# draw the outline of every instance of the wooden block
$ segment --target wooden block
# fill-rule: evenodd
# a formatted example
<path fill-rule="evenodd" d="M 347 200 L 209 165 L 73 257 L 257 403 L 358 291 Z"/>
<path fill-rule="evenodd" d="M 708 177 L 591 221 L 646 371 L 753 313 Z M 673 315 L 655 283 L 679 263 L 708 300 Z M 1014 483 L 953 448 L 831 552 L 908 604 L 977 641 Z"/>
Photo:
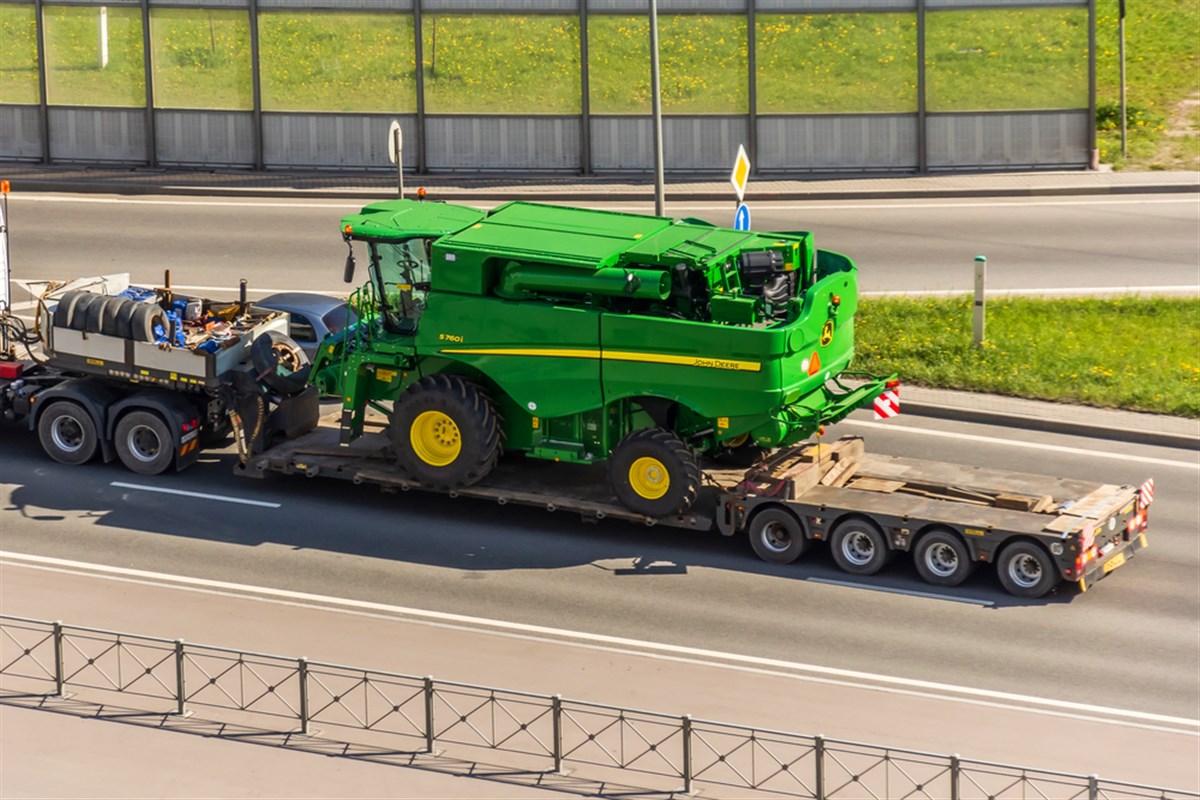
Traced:
<path fill-rule="evenodd" d="M 848 488 L 884 493 L 892 493 L 905 486 L 903 481 L 890 480 L 866 476 L 855 477 L 848 485 Z"/>
<path fill-rule="evenodd" d="M 1056 504 L 1052 496 L 1050 495 L 1042 495 L 1031 510 L 1035 513 L 1048 513 Z"/>
<path fill-rule="evenodd" d="M 1058 533 L 1062 533 L 1074 529 L 1079 529 L 1083 521 L 1081 517 L 1070 515 L 1060 515 L 1044 526 L 1044 530 Z"/>
<path fill-rule="evenodd" d="M 1008 494 L 996 494 L 994 505 L 998 508 L 1024 511 L 1031 511 L 1041 498 L 1028 495 Z"/>

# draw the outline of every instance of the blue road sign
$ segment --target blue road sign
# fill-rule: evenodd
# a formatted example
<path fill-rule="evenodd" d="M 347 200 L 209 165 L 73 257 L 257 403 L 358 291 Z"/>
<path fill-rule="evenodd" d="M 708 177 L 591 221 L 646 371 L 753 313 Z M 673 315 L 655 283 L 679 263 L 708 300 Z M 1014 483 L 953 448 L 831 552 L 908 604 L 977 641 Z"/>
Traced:
<path fill-rule="evenodd" d="M 734 230 L 750 231 L 750 226 L 751 216 L 748 206 L 744 203 L 739 203 L 736 210 L 734 218 Z"/>

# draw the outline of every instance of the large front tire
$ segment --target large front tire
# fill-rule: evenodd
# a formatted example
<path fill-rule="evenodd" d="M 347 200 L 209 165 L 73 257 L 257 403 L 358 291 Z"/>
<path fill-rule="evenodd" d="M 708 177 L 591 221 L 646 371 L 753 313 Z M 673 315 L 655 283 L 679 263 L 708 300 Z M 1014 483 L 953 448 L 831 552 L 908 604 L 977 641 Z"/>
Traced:
<path fill-rule="evenodd" d="M 492 401 L 480 387 L 458 376 L 440 374 L 424 377 L 408 388 L 394 404 L 389 430 L 398 464 L 413 479 L 435 488 L 450 489 L 472 485 L 483 479 L 496 466 L 501 450 L 500 422 Z"/>
<path fill-rule="evenodd" d="M 609 477 L 611 489 L 620 503 L 636 513 L 658 518 L 683 513 L 692 506 L 698 494 L 701 481 L 701 469 L 695 452 L 669 430 L 655 428 L 638 430 L 629 434 L 614 448 L 609 461 Z"/>

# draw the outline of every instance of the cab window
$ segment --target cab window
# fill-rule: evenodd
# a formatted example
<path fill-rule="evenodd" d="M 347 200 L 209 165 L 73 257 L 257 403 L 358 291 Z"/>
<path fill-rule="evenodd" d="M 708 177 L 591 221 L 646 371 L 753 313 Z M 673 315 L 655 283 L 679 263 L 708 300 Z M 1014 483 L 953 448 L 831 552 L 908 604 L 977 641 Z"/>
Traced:
<path fill-rule="evenodd" d="M 401 242 L 376 242 L 371 244 L 371 253 L 385 324 L 391 330 L 403 333 L 415 332 L 424 309 L 430 285 L 429 239 L 415 238 Z"/>

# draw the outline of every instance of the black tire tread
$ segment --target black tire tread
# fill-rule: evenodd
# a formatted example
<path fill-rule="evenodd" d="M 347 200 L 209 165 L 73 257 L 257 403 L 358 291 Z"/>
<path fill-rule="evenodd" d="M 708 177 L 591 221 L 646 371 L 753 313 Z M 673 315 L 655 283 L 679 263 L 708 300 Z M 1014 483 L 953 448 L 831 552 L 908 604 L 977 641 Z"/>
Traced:
<path fill-rule="evenodd" d="M 396 403 L 389 428 L 400 469 L 411 478 L 436 488 L 447 490 L 472 485 L 486 477 L 498 463 L 502 450 L 501 420 L 491 399 L 479 385 L 460 376 L 439 373 L 423 377 L 409 387 Z M 473 458 L 463 463 L 435 469 L 419 462 L 414 453 L 411 463 L 406 463 L 408 448 L 402 445 L 403 438 L 408 436 L 408 430 L 399 430 L 398 420 L 405 414 L 409 404 L 424 403 L 429 396 L 441 396 L 462 411 L 464 419 L 454 419 L 461 428 L 468 425 L 477 436 L 478 444 Z"/>
<path fill-rule="evenodd" d="M 683 491 L 674 507 L 659 514 L 649 513 L 632 505 L 631 502 L 639 502 L 641 498 L 632 498 L 628 501 L 624 500 L 625 491 L 614 469 L 609 469 L 610 488 L 623 505 L 639 513 L 645 513 L 649 516 L 669 516 L 687 511 L 694 503 L 698 496 L 702 478 L 702 473 L 697 453 L 672 432 L 662 428 L 645 428 L 630 432 L 613 450 L 610 461 L 626 448 L 644 442 L 662 450 L 663 454 L 680 465 L 684 472 L 686 480 Z"/>

